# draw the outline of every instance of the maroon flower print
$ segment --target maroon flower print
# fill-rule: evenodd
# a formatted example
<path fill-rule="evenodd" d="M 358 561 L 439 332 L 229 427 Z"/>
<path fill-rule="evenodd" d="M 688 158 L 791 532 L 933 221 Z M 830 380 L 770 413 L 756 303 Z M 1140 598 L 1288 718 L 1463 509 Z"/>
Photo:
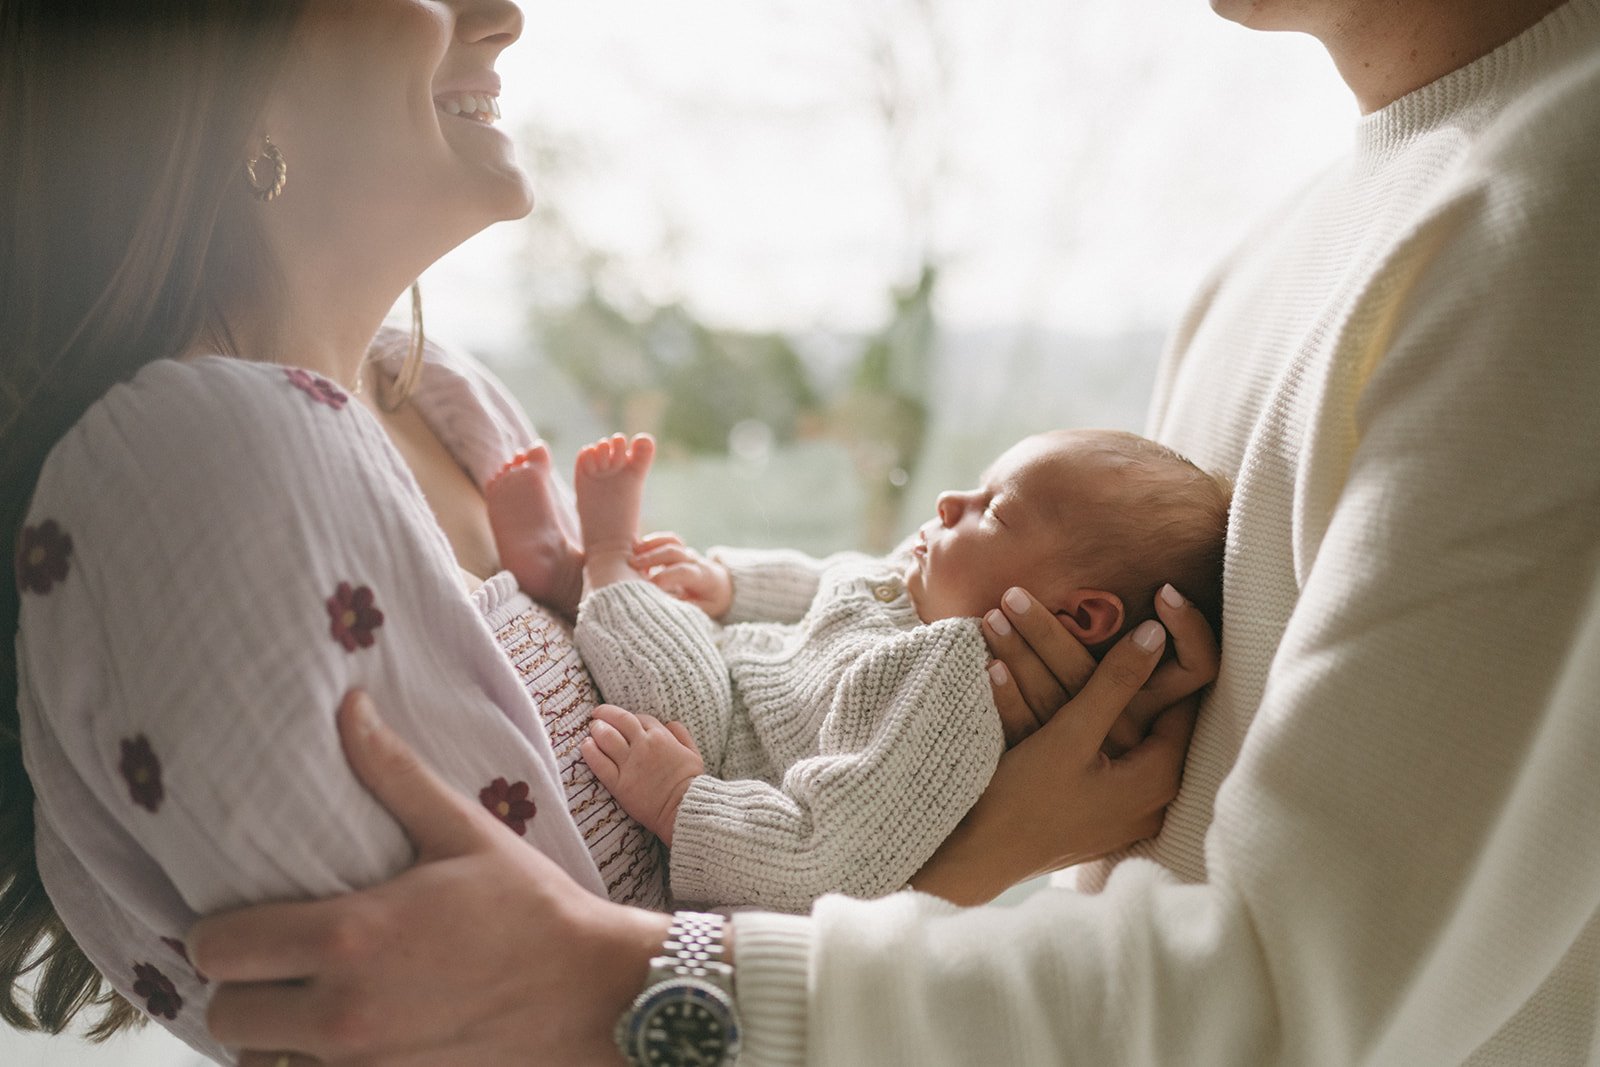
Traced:
<path fill-rule="evenodd" d="M 16 576 L 18 589 L 40 594 L 48 593 L 55 584 L 64 580 L 68 572 L 72 545 L 71 537 L 63 532 L 55 520 L 46 520 L 37 526 L 24 526 L 19 539 L 16 561 Z"/>
<path fill-rule="evenodd" d="M 330 631 L 335 640 L 339 641 L 347 651 L 371 647 L 375 641 L 374 632 L 383 624 L 384 614 L 374 606 L 374 594 L 368 586 L 353 587 L 347 582 L 340 582 L 333 596 L 326 603 L 331 622 Z"/>
<path fill-rule="evenodd" d="M 299 368 L 286 368 L 285 373 L 290 383 L 301 390 L 317 402 L 325 404 L 335 410 L 341 410 L 349 400 L 348 394 L 326 378 Z"/>
<path fill-rule="evenodd" d="M 520 836 L 525 834 L 527 821 L 532 819 L 536 813 L 536 806 L 528 796 L 530 788 L 527 782 L 508 783 L 507 779 L 499 777 L 482 790 L 479 795 L 482 805 Z"/>
<path fill-rule="evenodd" d="M 165 946 L 171 949 L 188 964 L 191 970 L 202 984 L 209 984 L 209 979 L 195 967 L 188 955 L 185 944 L 179 939 L 170 937 L 159 938 Z"/>
<path fill-rule="evenodd" d="M 153 812 L 157 811 L 164 797 L 160 764 L 146 736 L 140 733 L 133 738 L 121 740 L 121 754 L 120 771 L 128 785 L 132 802 Z"/>
<path fill-rule="evenodd" d="M 136 979 L 134 990 L 136 995 L 145 999 L 147 1012 L 153 1017 L 160 1016 L 170 1020 L 175 1019 L 182 1006 L 183 1002 L 174 985 L 158 968 L 150 964 L 136 964 L 134 968 Z"/>

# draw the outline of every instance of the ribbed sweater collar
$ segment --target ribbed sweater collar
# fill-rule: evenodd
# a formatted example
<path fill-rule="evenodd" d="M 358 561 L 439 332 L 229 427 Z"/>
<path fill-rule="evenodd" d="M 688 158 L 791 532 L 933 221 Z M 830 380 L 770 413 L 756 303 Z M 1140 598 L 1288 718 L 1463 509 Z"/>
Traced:
<path fill-rule="evenodd" d="M 1356 159 L 1369 165 L 1385 162 L 1422 134 L 1474 114 L 1481 118 L 1515 96 L 1515 90 L 1536 74 L 1575 50 L 1591 46 L 1600 33 L 1600 0 L 1570 0 L 1520 34 L 1476 60 L 1400 98 L 1360 120 L 1356 128 Z"/>

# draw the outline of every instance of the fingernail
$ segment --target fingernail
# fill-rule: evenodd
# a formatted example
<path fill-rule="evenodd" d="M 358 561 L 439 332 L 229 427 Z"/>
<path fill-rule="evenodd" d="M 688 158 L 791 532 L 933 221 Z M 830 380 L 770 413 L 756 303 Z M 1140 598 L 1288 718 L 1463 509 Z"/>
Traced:
<path fill-rule="evenodd" d="M 1029 599 L 1021 589 L 1013 588 L 1005 593 L 1003 598 L 1004 604 L 1018 614 L 1025 613 L 1029 608 Z"/>
<path fill-rule="evenodd" d="M 1009 673 L 1004 664 L 997 661 L 989 665 L 988 672 L 993 685 L 997 687 L 1005 685 L 1009 679 Z"/>
<path fill-rule="evenodd" d="M 1149 620 L 1142 624 L 1134 631 L 1132 639 L 1135 644 L 1146 652 L 1154 652 L 1162 645 L 1165 635 L 1164 628 L 1154 620 Z"/>
<path fill-rule="evenodd" d="M 369 737 L 377 730 L 379 723 L 375 708 L 369 696 L 364 692 L 358 694 L 352 702 L 353 722 L 357 735 L 364 739 Z"/>
<path fill-rule="evenodd" d="M 1163 600 L 1170 606 L 1175 607 L 1182 607 L 1185 602 L 1184 598 L 1170 583 L 1163 586 L 1159 594 Z"/>
<path fill-rule="evenodd" d="M 1007 636 L 1012 632 L 1012 627 L 1001 611 L 993 609 L 986 614 L 985 620 L 996 635 Z"/>

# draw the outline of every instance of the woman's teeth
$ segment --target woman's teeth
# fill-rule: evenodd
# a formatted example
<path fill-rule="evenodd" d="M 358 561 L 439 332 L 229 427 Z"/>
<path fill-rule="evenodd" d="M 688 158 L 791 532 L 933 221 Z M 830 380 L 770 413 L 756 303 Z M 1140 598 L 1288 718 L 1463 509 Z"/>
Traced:
<path fill-rule="evenodd" d="M 494 95 L 483 93 L 453 93 L 436 98 L 436 106 L 448 114 L 466 118 L 490 125 L 501 117 L 497 99 Z"/>

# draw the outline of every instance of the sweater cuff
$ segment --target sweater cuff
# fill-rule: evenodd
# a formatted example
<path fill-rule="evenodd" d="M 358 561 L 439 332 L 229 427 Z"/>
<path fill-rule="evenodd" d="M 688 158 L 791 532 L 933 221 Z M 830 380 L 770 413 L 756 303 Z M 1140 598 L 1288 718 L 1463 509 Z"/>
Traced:
<path fill-rule="evenodd" d="M 707 556 L 727 568 L 732 582 L 733 599 L 729 608 L 720 621 L 726 624 L 756 621 L 794 622 L 802 618 L 816 596 L 823 563 L 796 551 L 783 549 L 771 550 L 718 547 L 710 549 Z"/>
<path fill-rule="evenodd" d="M 743 1027 L 743 1050 L 739 1058 L 741 1067 L 803 1067 L 806 1061 L 807 1009 L 812 927 L 810 917 L 750 912 L 733 915 L 735 992 Z"/>

